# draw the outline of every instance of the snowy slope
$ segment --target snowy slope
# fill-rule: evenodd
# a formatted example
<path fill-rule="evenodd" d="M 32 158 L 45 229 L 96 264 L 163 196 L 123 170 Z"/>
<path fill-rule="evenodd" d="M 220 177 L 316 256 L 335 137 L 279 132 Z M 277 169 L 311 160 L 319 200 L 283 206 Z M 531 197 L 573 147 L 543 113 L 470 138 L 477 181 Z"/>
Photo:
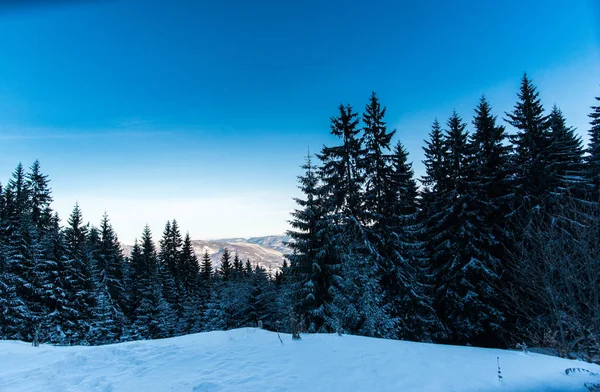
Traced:
<path fill-rule="evenodd" d="M 10 341 L 0 342 L 0 391 L 146 391 L 421 391 L 585 391 L 584 382 L 600 381 L 600 377 L 581 373 L 566 376 L 565 368 L 579 367 L 600 373 L 599 366 L 540 355 L 510 351 L 426 344 L 337 335 L 304 335 L 301 341 L 292 341 L 289 335 L 282 334 L 283 345 L 275 332 L 246 328 L 235 330 L 204 333 L 162 340 L 133 342 L 97 347 L 32 347 L 26 343 Z M 500 358 L 503 380 L 498 381 L 496 357 Z"/>
<path fill-rule="evenodd" d="M 268 271 L 273 273 L 281 267 L 285 254 L 289 252 L 289 248 L 284 244 L 290 238 L 282 234 L 270 236 L 245 238 L 233 238 L 210 240 L 192 240 L 193 249 L 200 260 L 206 249 L 210 255 L 214 267 L 220 266 L 220 259 L 223 253 L 223 249 L 227 247 L 233 256 L 236 251 L 244 262 L 249 258 L 253 266 L 257 263 Z M 125 255 L 129 255 L 132 249 L 132 245 L 122 245 Z"/>
<path fill-rule="evenodd" d="M 244 240 L 235 241 L 231 240 L 214 240 L 210 241 L 204 240 L 193 240 L 192 243 L 195 253 L 200 259 L 206 249 L 208 250 L 214 267 L 220 266 L 221 262 L 221 257 L 225 248 L 229 249 L 232 259 L 236 251 L 243 262 L 250 258 L 253 267 L 257 263 L 268 271 L 275 272 L 282 265 L 284 256 L 280 251 L 253 243 L 249 243 Z"/>
<path fill-rule="evenodd" d="M 283 235 L 278 235 L 276 236 L 252 237 L 245 240 L 249 243 L 253 243 L 258 245 L 276 250 L 283 254 L 290 253 L 290 248 L 285 244 L 291 240 L 290 236 Z"/>

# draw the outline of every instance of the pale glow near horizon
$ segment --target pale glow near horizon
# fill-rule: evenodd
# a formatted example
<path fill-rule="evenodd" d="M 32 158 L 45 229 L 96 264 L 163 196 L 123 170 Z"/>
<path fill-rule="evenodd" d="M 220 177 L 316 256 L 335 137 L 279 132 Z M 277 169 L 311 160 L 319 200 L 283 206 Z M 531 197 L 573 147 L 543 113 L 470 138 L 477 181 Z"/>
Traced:
<path fill-rule="evenodd" d="M 64 226 L 76 201 L 82 210 L 85 221 L 97 226 L 105 210 L 122 244 L 132 244 L 136 238 L 140 238 L 144 225 L 148 223 L 156 242 L 161 237 L 165 223 L 169 220 L 176 219 L 183 235 L 189 230 L 192 240 L 258 236 L 283 234 L 288 228 L 289 213 L 295 207 L 291 197 L 278 196 L 270 197 L 265 193 L 251 193 L 244 195 L 223 195 L 210 197 L 184 198 L 144 199 L 83 196 L 74 201 L 72 196 L 56 197 L 53 207 L 58 213 Z"/>

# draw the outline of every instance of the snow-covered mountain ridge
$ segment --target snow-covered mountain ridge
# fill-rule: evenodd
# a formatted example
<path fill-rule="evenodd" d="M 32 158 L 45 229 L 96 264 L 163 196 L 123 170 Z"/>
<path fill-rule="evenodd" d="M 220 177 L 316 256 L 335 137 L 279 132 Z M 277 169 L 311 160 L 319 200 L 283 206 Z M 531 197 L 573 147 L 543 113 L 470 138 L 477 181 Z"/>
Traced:
<path fill-rule="evenodd" d="M 239 256 L 244 262 L 249 258 L 253 266 L 257 263 L 269 271 L 275 271 L 283 264 L 284 255 L 290 250 L 285 244 L 290 238 L 284 235 L 272 235 L 270 236 L 243 238 L 233 238 L 209 240 L 193 240 L 192 245 L 198 258 L 200 260 L 206 249 L 210 255 L 214 267 L 220 266 L 220 260 L 224 250 L 226 248 L 231 252 L 232 256 L 237 252 Z M 122 245 L 125 254 L 129 255 L 132 245 Z"/>

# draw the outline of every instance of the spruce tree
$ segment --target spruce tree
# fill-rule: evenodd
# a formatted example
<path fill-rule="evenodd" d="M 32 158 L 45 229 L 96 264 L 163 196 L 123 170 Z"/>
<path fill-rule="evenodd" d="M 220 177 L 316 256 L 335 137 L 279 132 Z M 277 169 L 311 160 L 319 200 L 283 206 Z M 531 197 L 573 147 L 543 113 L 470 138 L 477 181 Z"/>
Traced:
<path fill-rule="evenodd" d="M 92 274 L 92 285 L 94 305 L 89 311 L 90 315 L 90 329 L 86 338 L 88 344 L 97 345 L 105 344 L 117 341 L 121 332 L 117 323 L 113 321 L 113 315 L 114 307 L 109 294 L 106 279 L 106 275 L 100 272 L 99 259 L 99 253 L 101 246 L 101 242 L 100 231 L 92 225 L 87 232 L 86 245 L 86 253 Z"/>
<path fill-rule="evenodd" d="M 365 180 L 362 162 L 364 153 L 363 139 L 360 135 L 357 116 L 349 105 L 340 107 L 340 116 L 331 118 L 331 133 L 340 139 L 341 144 L 333 147 L 324 146 L 317 156 L 321 162 L 317 175 L 319 181 L 315 196 L 322 211 L 319 218 L 317 231 L 318 247 L 313 250 L 319 256 L 312 264 L 318 278 L 313 277 L 308 281 L 317 286 L 313 289 L 315 301 L 307 315 L 295 315 L 291 320 L 306 320 L 309 331 L 323 330 L 328 331 L 354 331 L 362 322 L 349 324 L 351 320 L 346 316 L 348 308 L 358 301 L 355 294 L 360 291 L 364 298 L 378 298 L 364 291 L 352 289 L 353 283 L 351 278 L 344 281 L 345 268 L 356 270 L 350 263 L 361 263 L 365 255 L 363 223 L 366 218 L 364 213 L 363 190 Z M 359 318 L 364 319 L 364 314 Z"/>
<path fill-rule="evenodd" d="M 236 251 L 234 255 L 233 262 L 233 268 L 234 274 L 238 279 L 242 277 L 243 273 L 243 263 L 239 257 L 239 255 L 237 251 Z"/>
<path fill-rule="evenodd" d="M 595 98 L 599 102 L 598 106 L 591 106 L 592 111 L 589 115 L 590 119 L 590 125 L 589 136 L 590 140 L 587 150 L 587 154 L 585 162 L 586 164 L 586 176 L 591 185 L 592 190 L 591 193 L 592 194 L 591 198 L 593 201 L 600 202 L 600 97 Z"/>
<path fill-rule="evenodd" d="M 496 226 L 497 241 L 503 242 L 502 233 L 505 229 L 502 223 L 511 210 L 510 204 L 513 188 L 511 176 L 510 157 L 512 147 L 506 143 L 507 135 L 504 127 L 496 124 L 497 117 L 492 114 L 491 107 L 483 96 L 476 109 L 473 123 L 475 130 L 470 140 L 471 148 L 474 154 L 473 161 L 475 176 L 478 180 L 477 187 L 477 197 L 485 208 L 486 224 L 490 226 Z"/>
<path fill-rule="evenodd" d="M 552 183 L 552 191 L 558 193 L 563 193 L 568 192 L 574 196 L 581 191 L 585 181 L 585 176 L 583 164 L 583 158 L 584 152 L 581 139 L 575 135 L 573 128 L 566 125 L 566 120 L 561 110 L 555 104 L 549 116 L 549 138 L 548 169 L 550 172 Z"/>
<path fill-rule="evenodd" d="M 490 279 L 490 288 L 495 292 L 491 297 L 496 296 L 497 300 L 491 302 L 494 306 L 510 311 L 501 303 L 506 301 L 502 299 L 501 288 L 502 284 L 508 284 L 511 272 L 507 264 L 508 252 L 512 251 L 510 244 L 513 240 L 514 226 L 509 223 L 509 217 L 512 211 L 514 194 L 510 160 L 512 147 L 506 143 L 507 135 L 504 127 L 496 124 L 497 117 L 492 114 L 492 108 L 483 96 L 476 109 L 473 123 L 475 130 L 470 141 L 473 154 L 474 176 L 471 182 L 474 188 L 480 216 L 482 220 L 479 230 L 486 233 L 487 242 L 482 245 L 484 251 L 489 254 L 485 257 L 489 260 L 497 260 L 495 272 L 501 279 Z M 487 330 L 487 337 L 483 338 L 482 344 L 491 345 L 498 345 L 501 337 L 496 327 L 495 330 Z"/>
<path fill-rule="evenodd" d="M 77 321 L 73 314 L 77 312 L 71 306 L 69 299 L 69 284 L 65 270 L 66 252 L 64 242 L 60 229 L 58 215 L 53 215 L 48 225 L 47 230 L 41 241 L 42 253 L 38 266 L 38 271 L 42 284 L 41 298 L 47 313 L 41 318 L 39 342 L 45 342 L 64 345 L 69 343 L 68 338 L 77 327 Z"/>
<path fill-rule="evenodd" d="M 167 269 L 177 284 L 178 286 L 182 278 L 179 275 L 181 269 L 179 264 L 181 260 L 181 255 L 180 255 L 182 244 L 182 240 L 178 225 L 175 219 L 171 222 L 167 221 L 160 244 L 159 258 L 161 262 Z"/>
<path fill-rule="evenodd" d="M 11 178 L 8 183 L 7 190 L 12 197 L 10 199 L 12 210 L 8 209 L 14 213 L 14 214 L 19 215 L 23 218 L 31 216 L 31 201 L 28 188 L 26 182 L 26 175 L 23 166 L 20 162 L 13 173 Z"/>
<path fill-rule="evenodd" d="M 291 239 L 288 244 L 292 252 L 285 257 L 290 260 L 290 291 L 292 307 L 289 311 L 305 319 L 308 330 L 314 332 L 320 330 L 325 321 L 325 308 L 327 301 L 330 301 L 329 290 L 332 278 L 328 269 L 326 254 L 320 250 L 325 249 L 324 238 L 322 238 L 324 208 L 320 199 L 318 178 L 312 163 L 312 157 L 310 153 L 306 158 L 306 162 L 302 167 L 305 171 L 304 175 L 298 177 L 299 187 L 305 198 L 294 198 L 298 208 L 291 213 L 293 219 L 289 222 L 292 228 L 286 233 Z"/>
<path fill-rule="evenodd" d="M 518 100 L 511 113 L 505 113 L 507 117 L 506 121 L 516 129 L 517 133 L 511 136 L 515 151 L 512 161 L 512 170 L 515 174 L 516 208 L 521 209 L 522 205 L 526 209 L 545 205 L 547 198 L 552 186 L 551 173 L 548 167 L 550 139 L 549 132 L 549 116 L 545 115 L 537 90 L 525 73 L 522 79 Z"/>
<path fill-rule="evenodd" d="M 197 258 L 195 254 L 189 232 L 185 236 L 180 254 L 180 270 L 178 274 L 180 277 L 180 281 L 184 291 L 189 293 L 196 288 L 200 277 L 200 269 Z M 209 271 L 213 268 L 209 265 Z"/>
<path fill-rule="evenodd" d="M 191 240 L 189 233 L 186 233 L 181 252 L 180 269 L 179 275 L 181 280 L 181 288 L 180 299 L 182 306 L 182 313 L 180 317 L 181 332 L 185 333 L 194 332 L 199 332 L 201 329 L 201 316 L 205 310 L 205 305 L 208 298 L 201 282 L 198 261 L 194 252 Z"/>
<path fill-rule="evenodd" d="M 51 222 L 52 214 L 50 208 L 50 204 L 52 201 L 51 190 L 49 187 L 49 183 L 48 176 L 41 173 L 40 168 L 40 164 L 37 159 L 30 168 L 30 172 L 26 174 L 26 178 L 25 185 L 28 190 L 31 201 L 31 218 L 32 222 L 40 232 L 43 232 Z"/>
<path fill-rule="evenodd" d="M 389 131 L 384 120 L 386 109 L 373 92 L 363 115 L 365 149 L 360 161 L 365 173 L 364 207 L 366 214 L 366 225 L 358 232 L 357 243 L 368 244 L 364 249 L 355 249 L 354 254 L 345 264 L 345 279 L 352 275 L 356 277 L 349 282 L 352 290 L 362 294 L 351 302 L 359 304 L 359 308 L 371 309 L 363 318 L 371 319 L 359 331 L 370 336 L 395 337 L 397 333 L 397 322 L 401 312 L 412 313 L 414 310 L 403 309 L 399 302 L 405 299 L 404 294 L 410 296 L 415 291 L 408 286 L 417 285 L 409 265 L 402 265 L 403 261 L 399 251 L 399 233 L 393 231 L 400 228 L 396 209 L 399 195 L 395 176 L 391 151 L 391 140 L 396 131 Z"/>
<path fill-rule="evenodd" d="M 227 281 L 231 278 L 233 267 L 231 263 L 231 256 L 229 251 L 228 248 L 224 248 L 221 258 L 220 274 L 223 280 Z"/>
<path fill-rule="evenodd" d="M 420 238 L 425 243 L 428 255 L 432 252 L 430 239 L 432 232 L 431 228 L 436 224 L 439 211 L 437 204 L 447 186 L 447 169 L 445 163 L 446 148 L 445 139 L 439 122 L 436 117 L 433 123 L 429 135 L 429 139 L 424 141 L 426 145 L 423 147 L 425 158 L 424 162 L 426 174 L 420 179 L 423 186 L 420 193 L 419 203 L 420 207 L 420 220 L 423 226 Z"/>
<path fill-rule="evenodd" d="M 429 140 L 426 140 L 424 149 L 425 157 L 424 163 L 426 168 L 426 174 L 422 180 L 423 183 L 431 192 L 436 193 L 443 191 L 446 184 L 446 169 L 444 160 L 446 153 L 446 147 L 444 135 L 440 125 L 437 119 L 435 119 L 429 134 Z"/>
<path fill-rule="evenodd" d="M 397 331 L 394 336 L 402 339 L 426 341 L 430 341 L 436 337 L 441 326 L 433 308 L 426 280 L 426 271 L 424 246 L 420 239 L 421 227 L 419 220 L 417 201 L 418 192 L 411 163 L 408 162 L 408 153 L 399 141 L 395 147 L 391 159 L 392 173 L 388 181 L 386 197 L 389 208 L 384 235 L 385 241 L 384 253 L 391 259 L 392 270 L 387 276 L 386 289 L 384 293 L 383 303 L 388 304 L 388 313 L 397 320 Z"/>
<path fill-rule="evenodd" d="M 165 226 L 162 239 L 160 241 L 160 248 L 157 261 L 158 261 L 157 269 L 160 282 L 162 289 L 162 296 L 169 306 L 169 308 L 179 316 L 181 316 L 183 311 L 183 304 L 180 297 L 181 297 L 183 289 L 181 285 L 181 278 L 180 274 L 181 270 L 180 264 L 181 260 L 181 254 L 180 250 L 182 242 L 180 233 L 176 222 L 174 219 L 172 223 L 168 221 Z M 174 315 L 169 312 L 169 319 Z M 176 324 L 178 320 L 171 320 Z"/>
<path fill-rule="evenodd" d="M 7 338 L 31 341 L 40 317 L 38 305 L 40 301 L 39 281 L 36 269 L 37 253 L 34 242 L 38 237 L 31 220 L 31 205 L 28 191 L 25 181 L 25 174 L 22 164 L 19 163 L 7 185 L 4 196 L 4 211 L 3 233 L 5 240 L 5 246 L 3 251 L 4 261 L 4 275 L 3 284 L 6 297 L 5 301 L 5 310 L 7 322 L 4 329 L 4 333 Z"/>
<path fill-rule="evenodd" d="M 20 214 L 16 207 L 15 186 L 6 187 L 2 195 L 2 218 L 1 222 L 2 244 L 0 251 L 0 315 L 0 334 L 2 339 L 29 340 L 31 336 L 29 329 L 31 314 L 28 305 L 22 296 L 25 292 L 25 288 L 28 283 L 24 278 L 26 272 L 32 270 L 34 266 L 22 264 L 21 261 L 27 261 L 22 256 L 26 248 L 19 230 Z"/>
<path fill-rule="evenodd" d="M 117 236 L 111 225 L 107 214 L 105 213 L 102 218 L 99 231 L 100 239 L 96 253 L 96 270 L 99 287 L 99 292 L 102 296 L 98 304 L 103 307 L 102 314 L 106 313 L 106 309 L 109 309 L 108 319 L 111 325 L 110 339 L 114 341 L 120 341 L 125 331 L 127 322 L 126 318 L 128 299 L 128 295 L 125 287 L 124 266 L 124 259 Z"/>
<path fill-rule="evenodd" d="M 387 126 L 384 120 L 386 108 L 382 107 L 375 93 L 372 93 L 369 103 L 366 106 L 363 116 L 364 127 L 363 127 L 365 147 L 365 151 L 361 163 L 365 170 L 366 178 L 366 187 L 364 197 L 365 207 L 370 212 L 369 221 L 377 225 L 384 219 L 387 214 L 386 208 L 388 207 L 384 196 L 389 192 L 390 180 L 392 170 L 390 156 L 391 140 L 396 130 L 388 131 Z"/>
<path fill-rule="evenodd" d="M 251 276 L 251 284 L 248 297 L 248 305 L 246 317 L 246 325 L 256 327 L 260 321 L 265 329 L 273 329 L 275 326 L 275 316 L 276 310 L 274 306 L 276 305 L 275 296 L 276 294 L 272 283 L 265 269 L 261 267 L 256 267 Z"/>
<path fill-rule="evenodd" d="M 212 261 L 210 256 L 207 249 L 206 249 L 202 258 L 202 262 L 201 267 L 200 274 L 203 281 L 208 282 L 211 280 L 213 274 L 212 267 Z"/>
<path fill-rule="evenodd" d="M 172 318 L 173 314 L 169 305 L 163 297 L 158 258 L 150 229 L 147 224 L 142 234 L 141 246 L 136 243 L 132 251 L 131 262 L 135 273 L 132 336 L 137 339 L 153 339 L 171 336 L 174 331 Z"/>
<path fill-rule="evenodd" d="M 343 210 L 346 215 L 360 217 L 362 212 L 361 188 L 364 180 L 359 164 L 359 160 L 362 154 L 362 141 L 360 134 L 358 115 L 350 105 L 339 105 L 339 117 L 331 117 L 331 134 L 340 139 L 341 145 L 330 147 L 324 146 L 321 152 L 317 156 L 322 163 L 319 172 L 319 177 L 323 179 L 322 192 L 328 195 L 328 203 L 327 210 L 337 213 Z"/>
<path fill-rule="evenodd" d="M 249 257 L 246 261 L 244 268 L 244 270 L 245 276 L 249 277 L 252 273 L 252 268 Z M 287 263 L 286 259 L 284 259 L 283 263 L 284 267 Z"/>
<path fill-rule="evenodd" d="M 129 309 L 130 309 L 131 321 L 129 336 L 134 339 L 145 339 L 150 338 L 150 334 L 145 323 L 150 317 L 150 310 L 147 305 L 146 300 L 147 291 L 145 290 L 150 282 L 150 272 L 144 263 L 141 247 L 136 238 L 129 257 L 129 263 L 131 266 L 131 271 L 126 275 L 129 282 L 130 292 L 129 296 L 130 300 Z"/>
<path fill-rule="evenodd" d="M 503 319 L 502 313 L 497 307 L 493 286 L 494 282 L 498 281 L 498 261 L 488 250 L 492 239 L 480 214 L 481 208 L 477 199 L 477 187 L 476 170 L 473 161 L 474 152 L 467 140 L 466 125 L 455 112 L 448 121 L 448 127 L 442 159 L 443 171 L 446 176 L 433 204 L 434 213 L 428 223 L 430 260 L 435 289 L 434 304 L 440 318 L 447 328 L 450 341 L 456 343 L 482 344 L 483 339 L 498 329 Z"/>
<path fill-rule="evenodd" d="M 70 337 L 70 344 L 85 344 L 89 343 L 87 339 L 91 324 L 92 316 L 91 312 L 95 305 L 94 292 L 94 286 L 92 266 L 87 251 L 87 236 L 89 228 L 83 224 L 83 216 L 78 204 L 76 204 L 67 222 L 67 226 L 64 230 L 64 235 L 66 250 L 65 270 L 67 275 L 66 279 L 69 283 L 68 289 L 71 306 L 74 311 L 71 321 L 76 325 L 75 329 Z"/>

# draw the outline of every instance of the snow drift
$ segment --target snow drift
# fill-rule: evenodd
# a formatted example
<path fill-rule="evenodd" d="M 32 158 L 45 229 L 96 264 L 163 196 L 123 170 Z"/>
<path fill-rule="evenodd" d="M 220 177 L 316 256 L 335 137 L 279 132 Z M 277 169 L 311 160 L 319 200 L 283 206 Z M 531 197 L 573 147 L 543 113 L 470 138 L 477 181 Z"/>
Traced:
<path fill-rule="evenodd" d="M 567 368 L 579 368 L 598 373 L 600 366 L 537 354 L 502 350 L 439 345 L 326 334 L 304 335 L 300 341 L 293 341 L 290 335 L 281 334 L 282 344 L 276 333 L 250 328 L 228 331 L 216 331 L 160 340 L 131 342 L 95 347 L 56 347 L 43 345 L 37 348 L 23 342 L 0 341 L 0 391 L 146 391 L 455 391 L 586 391 L 585 382 L 600 382 L 600 377 L 581 371 L 565 374 Z M 502 378 L 498 377 L 498 357 Z"/>

